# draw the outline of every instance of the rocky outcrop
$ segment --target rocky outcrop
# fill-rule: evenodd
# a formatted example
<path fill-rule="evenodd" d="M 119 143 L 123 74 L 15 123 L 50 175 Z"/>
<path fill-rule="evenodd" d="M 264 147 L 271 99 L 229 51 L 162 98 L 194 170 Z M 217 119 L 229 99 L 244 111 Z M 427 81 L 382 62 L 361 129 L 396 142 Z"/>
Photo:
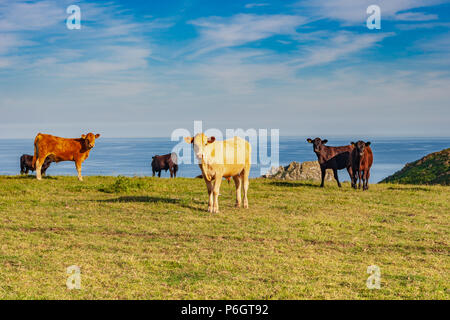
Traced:
<path fill-rule="evenodd" d="M 277 167 L 279 168 L 274 167 L 266 174 L 261 177 L 266 178 L 285 180 L 291 181 L 298 180 L 321 181 L 321 172 L 319 164 L 317 161 L 307 161 L 302 163 L 296 162 L 292 162 L 288 165 L 284 167 L 283 166 Z M 325 181 L 330 181 L 334 180 L 333 172 L 330 168 L 326 173 Z"/>

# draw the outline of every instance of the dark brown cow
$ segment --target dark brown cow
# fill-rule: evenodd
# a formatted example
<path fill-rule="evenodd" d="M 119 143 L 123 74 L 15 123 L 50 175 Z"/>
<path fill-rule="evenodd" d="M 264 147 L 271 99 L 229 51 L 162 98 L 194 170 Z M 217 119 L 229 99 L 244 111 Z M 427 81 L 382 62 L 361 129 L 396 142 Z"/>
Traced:
<path fill-rule="evenodd" d="M 33 165 L 36 169 L 36 176 L 38 180 L 41 180 L 41 170 L 45 160 L 48 156 L 53 162 L 70 161 L 75 162 L 79 180 L 83 181 L 81 170 L 82 163 L 87 159 L 91 150 L 95 145 L 95 140 L 99 138 L 100 134 L 89 133 L 78 138 L 73 139 L 57 137 L 51 135 L 38 133 L 34 141 L 35 150 L 33 160 Z"/>
<path fill-rule="evenodd" d="M 321 183 L 320 187 L 324 187 L 324 182 L 326 171 L 326 169 L 332 169 L 336 180 L 339 187 L 341 187 L 341 183 L 339 181 L 337 170 L 340 170 L 346 168 L 350 176 L 352 183 L 352 187 L 355 187 L 356 182 L 354 180 L 352 169 L 351 154 L 354 148 L 352 145 L 336 147 L 324 146 L 329 140 L 322 140 L 319 138 L 312 139 L 308 138 L 307 142 L 313 144 L 313 151 L 316 153 L 321 170 Z"/>
<path fill-rule="evenodd" d="M 21 174 L 26 174 L 30 171 L 34 172 L 35 171 L 35 167 L 33 167 L 33 157 L 34 156 L 25 154 L 20 157 L 20 162 Z M 52 161 L 49 157 L 47 157 L 44 162 L 41 169 L 41 174 L 45 176 L 46 171 L 49 167 Z"/>
<path fill-rule="evenodd" d="M 371 142 L 365 142 L 360 140 L 355 143 L 351 142 L 354 147 L 352 154 L 352 167 L 354 175 L 355 187 L 356 189 L 356 184 L 358 177 L 359 179 L 358 188 L 361 188 L 361 182 L 363 182 L 363 190 L 368 190 L 369 186 L 368 182 L 370 175 L 370 170 L 373 163 L 373 153 L 370 147 Z"/>
<path fill-rule="evenodd" d="M 168 169 L 170 172 L 170 177 L 172 178 L 176 178 L 176 174 L 178 170 L 177 159 L 177 155 L 174 153 L 159 156 L 161 155 L 155 155 L 155 156 L 151 158 L 153 159 L 151 164 L 152 168 L 153 175 L 154 177 L 156 172 L 158 173 L 158 177 L 161 177 L 161 171 L 164 170 L 167 172 Z"/>

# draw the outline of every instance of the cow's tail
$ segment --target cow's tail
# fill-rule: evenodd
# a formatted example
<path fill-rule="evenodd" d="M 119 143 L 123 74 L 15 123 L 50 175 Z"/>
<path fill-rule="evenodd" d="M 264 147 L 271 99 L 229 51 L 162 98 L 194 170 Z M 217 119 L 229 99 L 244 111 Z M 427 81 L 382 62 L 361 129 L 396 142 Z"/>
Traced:
<path fill-rule="evenodd" d="M 38 133 L 35 139 L 34 144 L 34 152 L 32 164 L 33 168 L 36 169 L 36 162 L 39 155 L 38 143 L 41 137 L 42 137 L 41 133 Z"/>

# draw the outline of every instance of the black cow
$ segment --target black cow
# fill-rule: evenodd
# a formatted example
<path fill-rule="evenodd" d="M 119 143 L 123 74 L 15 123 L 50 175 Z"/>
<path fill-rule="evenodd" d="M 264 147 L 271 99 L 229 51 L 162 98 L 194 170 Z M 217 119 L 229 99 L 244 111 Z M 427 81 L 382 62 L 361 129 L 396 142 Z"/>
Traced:
<path fill-rule="evenodd" d="M 329 140 L 322 140 L 319 138 L 312 139 L 308 138 L 306 141 L 313 144 L 313 151 L 316 153 L 321 169 L 322 178 L 320 187 L 324 187 L 324 182 L 326 171 L 326 169 L 332 169 L 336 180 L 339 187 L 341 187 L 341 183 L 339 182 L 337 170 L 340 170 L 346 168 L 349 174 L 351 179 L 352 187 L 356 186 L 354 179 L 352 167 L 351 154 L 354 148 L 352 145 L 336 147 L 324 146 Z"/>
<path fill-rule="evenodd" d="M 161 177 L 161 171 L 164 170 L 167 172 L 167 170 L 170 170 L 170 175 L 171 179 L 172 177 L 176 178 L 176 174 L 178 170 L 177 159 L 177 155 L 174 153 L 171 154 L 161 155 L 155 155 L 155 156 L 151 158 L 153 159 L 151 164 L 152 168 L 153 176 L 155 176 L 155 173 L 158 173 L 158 177 Z"/>
<path fill-rule="evenodd" d="M 30 171 L 34 172 L 36 170 L 33 166 L 33 157 L 34 156 L 25 154 L 20 157 L 20 162 L 21 174 L 26 174 Z M 50 157 L 47 157 L 44 162 L 42 166 L 41 172 L 44 176 L 46 171 L 49 167 L 52 162 L 53 162 Z"/>

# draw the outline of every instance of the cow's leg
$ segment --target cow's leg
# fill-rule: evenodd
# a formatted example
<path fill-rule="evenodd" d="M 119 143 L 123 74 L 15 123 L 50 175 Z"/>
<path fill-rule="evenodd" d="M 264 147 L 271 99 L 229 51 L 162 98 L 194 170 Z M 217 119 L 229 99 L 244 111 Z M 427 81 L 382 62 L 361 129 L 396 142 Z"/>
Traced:
<path fill-rule="evenodd" d="M 41 172 L 42 166 L 44 162 L 46 157 L 38 157 L 36 161 L 36 176 L 37 180 L 41 180 L 42 178 Z"/>
<path fill-rule="evenodd" d="M 338 170 L 335 168 L 333 168 L 333 170 L 334 178 L 336 179 L 338 187 L 340 188 L 341 186 L 341 184 L 338 177 Z"/>
<path fill-rule="evenodd" d="M 161 171 L 163 170 L 159 170 L 158 175 L 159 179 L 161 176 Z"/>
<path fill-rule="evenodd" d="M 213 183 L 210 181 L 205 180 L 208 192 L 208 212 L 213 212 Z"/>
<path fill-rule="evenodd" d="M 347 170 L 349 174 L 351 180 L 351 184 L 352 188 L 355 188 L 355 177 L 353 173 L 353 169 L 350 165 L 348 168 L 347 166 Z"/>
<path fill-rule="evenodd" d="M 359 180 L 358 185 L 358 189 L 361 189 L 361 184 L 363 177 L 363 172 L 362 170 L 358 170 L 358 176 Z"/>
<path fill-rule="evenodd" d="M 322 188 L 324 187 L 324 183 L 326 172 L 326 168 L 321 166 L 321 182 L 320 187 Z"/>
<path fill-rule="evenodd" d="M 219 204 L 218 197 L 219 199 L 220 188 L 222 180 L 222 175 L 220 174 L 221 175 L 216 174 L 216 176 L 214 180 L 213 195 L 214 197 L 213 208 L 212 212 L 215 213 L 219 213 Z"/>
<path fill-rule="evenodd" d="M 78 161 L 75 162 L 76 169 L 78 173 L 78 177 L 79 181 L 83 181 L 83 179 L 81 173 L 82 162 Z"/>
<path fill-rule="evenodd" d="M 244 170 L 241 174 L 243 185 L 243 207 L 247 209 L 249 205 L 248 204 L 248 197 L 249 179 L 250 167 L 248 167 L 244 169 Z"/>
<path fill-rule="evenodd" d="M 236 202 L 235 206 L 238 208 L 240 208 L 241 204 L 241 189 L 242 183 L 241 176 L 233 176 L 233 179 L 235 183 L 236 191 Z"/>
<path fill-rule="evenodd" d="M 155 177 L 155 170 L 152 170 L 152 174 L 153 172 L 152 177 Z"/>
<path fill-rule="evenodd" d="M 169 167 L 170 174 L 170 178 L 173 178 L 173 167 Z"/>
<path fill-rule="evenodd" d="M 365 183 L 364 190 L 368 190 L 369 188 L 368 179 L 369 181 L 370 174 L 369 170 L 365 170 L 365 181 L 364 181 Z"/>

